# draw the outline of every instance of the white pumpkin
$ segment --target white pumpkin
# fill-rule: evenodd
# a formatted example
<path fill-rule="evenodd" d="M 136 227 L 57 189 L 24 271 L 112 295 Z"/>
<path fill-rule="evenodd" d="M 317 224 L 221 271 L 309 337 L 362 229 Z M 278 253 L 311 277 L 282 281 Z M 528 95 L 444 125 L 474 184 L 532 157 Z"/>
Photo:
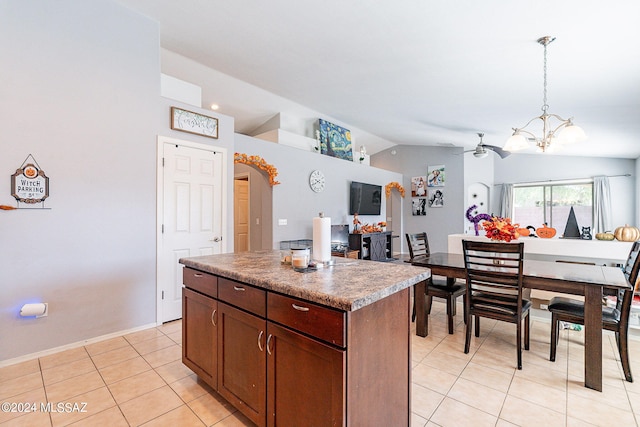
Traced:
<path fill-rule="evenodd" d="M 615 238 L 620 241 L 632 242 L 635 241 L 640 240 L 640 230 L 636 227 L 630 226 L 625 224 L 625 226 L 615 228 L 614 234 Z"/>

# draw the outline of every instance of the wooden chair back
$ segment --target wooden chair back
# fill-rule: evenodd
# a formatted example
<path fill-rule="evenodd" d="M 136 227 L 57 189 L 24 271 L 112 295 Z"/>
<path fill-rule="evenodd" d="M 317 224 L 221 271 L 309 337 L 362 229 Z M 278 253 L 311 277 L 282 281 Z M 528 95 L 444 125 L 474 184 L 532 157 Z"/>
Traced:
<path fill-rule="evenodd" d="M 417 256 L 428 256 L 430 253 L 428 240 L 426 232 L 419 233 L 413 233 L 415 234 L 406 233 L 406 237 L 407 243 L 409 250 L 410 258 L 412 259 Z"/>
<path fill-rule="evenodd" d="M 616 303 L 616 309 L 620 311 L 620 328 L 627 328 L 631 307 L 633 300 L 635 286 L 640 270 L 640 257 L 638 256 L 640 252 L 640 241 L 635 241 L 632 247 L 624 267 L 624 274 L 631 286 L 631 289 L 623 290 L 618 291 Z"/>
<path fill-rule="evenodd" d="M 467 292 L 468 304 L 472 312 L 490 312 L 492 317 L 500 320 L 513 321 L 520 318 L 522 313 L 523 277 L 523 243 L 512 243 L 480 242 L 463 240 L 463 249 L 467 281 Z"/>

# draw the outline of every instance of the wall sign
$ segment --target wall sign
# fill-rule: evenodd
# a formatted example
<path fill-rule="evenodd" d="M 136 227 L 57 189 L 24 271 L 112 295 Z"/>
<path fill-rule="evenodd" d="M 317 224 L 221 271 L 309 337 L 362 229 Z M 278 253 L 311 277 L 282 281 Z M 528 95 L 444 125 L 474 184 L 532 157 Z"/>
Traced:
<path fill-rule="evenodd" d="M 175 107 L 171 107 L 171 129 L 172 129 L 218 139 L 218 119 Z"/>
<path fill-rule="evenodd" d="M 42 203 L 49 195 L 49 179 L 40 167 L 31 154 L 27 158 L 11 177 L 11 195 L 19 202 L 30 204 Z"/>

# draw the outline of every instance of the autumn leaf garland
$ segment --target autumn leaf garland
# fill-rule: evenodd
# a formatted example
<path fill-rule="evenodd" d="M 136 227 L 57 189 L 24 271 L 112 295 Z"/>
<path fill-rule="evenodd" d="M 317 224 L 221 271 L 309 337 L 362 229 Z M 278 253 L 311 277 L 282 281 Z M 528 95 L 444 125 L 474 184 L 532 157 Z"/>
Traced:
<path fill-rule="evenodd" d="M 238 163 L 256 166 L 258 168 L 264 171 L 268 174 L 269 178 L 269 182 L 271 186 L 281 184 L 275 179 L 278 174 L 277 168 L 270 164 L 265 161 L 262 157 L 254 155 L 250 156 L 244 153 L 234 153 L 234 163 Z"/>
<path fill-rule="evenodd" d="M 399 191 L 400 194 L 404 199 L 405 195 L 405 189 L 397 182 L 391 182 L 385 186 L 385 193 L 387 197 L 390 197 L 391 191 L 394 187 L 395 188 Z"/>

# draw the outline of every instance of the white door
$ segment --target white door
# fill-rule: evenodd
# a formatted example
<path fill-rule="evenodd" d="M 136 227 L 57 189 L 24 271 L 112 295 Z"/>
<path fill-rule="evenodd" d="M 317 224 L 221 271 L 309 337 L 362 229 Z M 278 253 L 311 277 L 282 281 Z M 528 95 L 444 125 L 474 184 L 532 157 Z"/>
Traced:
<path fill-rule="evenodd" d="M 178 141 L 166 139 L 160 141 L 159 147 L 162 166 L 162 204 L 161 209 L 158 257 L 158 286 L 160 303 L 158 317 L 160 322 L 165 322 L 182 317 L 181 291 L 183 282 L 182 267 L 177 261 L 183 257 L 217 254 L 223 252 L 223 219 L 225 210 L 223 181 L 226 152 L 205 145 L 199 146 L 189 143 L 182 144 Z"/>

